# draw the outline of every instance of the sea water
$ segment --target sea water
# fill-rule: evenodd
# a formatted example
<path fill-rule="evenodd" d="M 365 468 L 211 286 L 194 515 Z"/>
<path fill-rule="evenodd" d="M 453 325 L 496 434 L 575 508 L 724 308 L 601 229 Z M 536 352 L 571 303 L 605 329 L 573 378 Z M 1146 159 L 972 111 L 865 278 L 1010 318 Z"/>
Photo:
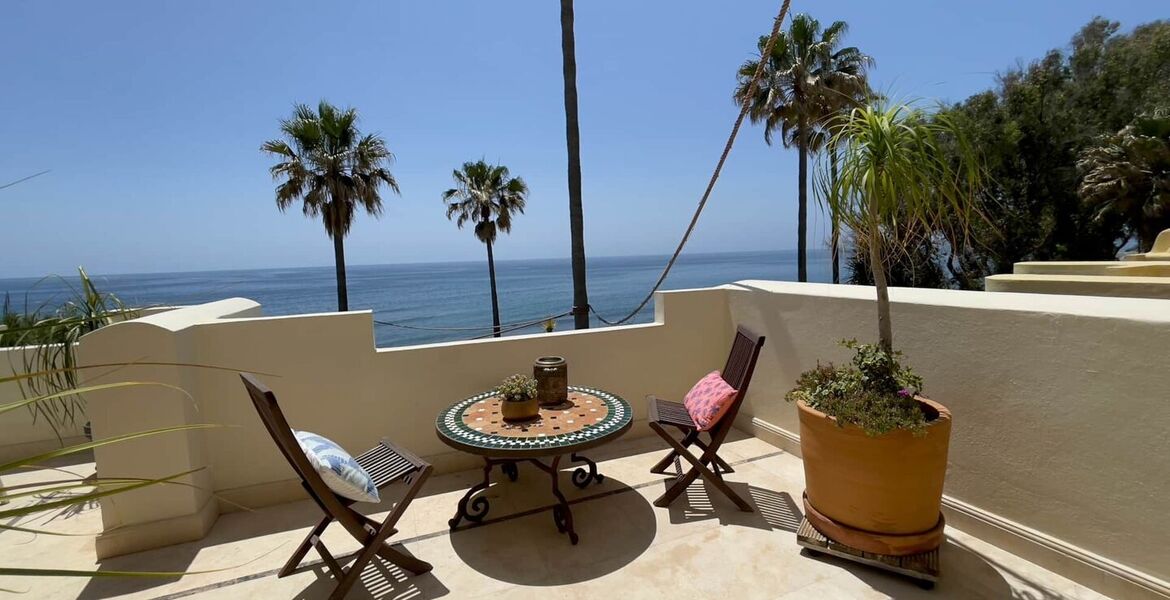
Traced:
<path fill-rule="evenodd" d="M 375 320 L 420 328 L 415 329 L 375 324 L 377 346 L 386 347 L 465 339 L 491 334 L 491 303 L 486 261 L 348 266 L 347 271 L 350 310 L 373 309 Z M 336 311 L 336 288 L 334 267 L 325 267 L 91 276 L 100 291 L 115 293 L 125 304 L 138 307 L 188 305 L 242 296 L 260 302 L 264 315 L 288 315 Z M 572 305 L 571 262 L 567 259 L 501 260 L 496 266 L 501 318 L 503 324 L 528 322 L 569 311 Z M 795 251 L 704 254 L 683 254 L 674 266 L 662 289 L 683 289 L 715 286 L 745 279 L 795 280 L 797 275 Z M 615 320 L 628 314 L 652 287 L 665 265 L 667 256 L 638 256 L 634 257 L 592 257 L 588 259 L 588 290 L 591 305 L 607 319 Z M 0 297 L 8 293 L 13 311 L 50 311 L 71 297 L 70 286 L 78 286 L 75 274 L 60 277 L 0 279 Z M 827 252 L 809 252 L 809 280 L 829 281 L 832 270 Z M 653 320 L 652 300 L 630 323 L 643 323 Z M 560 317 L 556 324 L 557 330 L 572 329 L 572 317 Z M 517 334 L 543 332 L 541 324 L 513 331 Z M 594 317 L 593 326 L 602 326 Z"/>

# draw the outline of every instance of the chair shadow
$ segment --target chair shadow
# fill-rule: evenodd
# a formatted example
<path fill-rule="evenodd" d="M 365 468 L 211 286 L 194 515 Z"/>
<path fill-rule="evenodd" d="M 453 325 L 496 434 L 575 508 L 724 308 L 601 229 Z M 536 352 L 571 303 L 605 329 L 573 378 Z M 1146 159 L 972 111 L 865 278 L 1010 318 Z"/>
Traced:
<path fill-rule="evenodd" d="M 579 543 L 573 546 L 565 534 L 558 533 L 553 521 L 551 505 L 519 515 L 488 520 L 482 525 L 456 531 L 449 538 L 455 552 L 463 563 L 482 574 L 497 580 L 528 586 L 550 586 L 571 584 L 598 578 L 617 570 L 633 561 L 647 550 L 655 538 L 657 526 L 654 510 L 647 500 L 623 482 L 608 477 L 605 483 L 612 484 L 612 490 L 599 497 L 581 499 L 571 504 L 575 529 L 579 536 Z"/>
<path fill-rule="evenodd" d="M 181 572 L 189 571 L 196 556 L 205 548 L 230 545 L 239 542 L 289 531 L 296 531 L 296 542 L 274 542 L 270 548 L 255 556 L 241 556 L 239 567 L 242 573 L 254 573 L 265 568 L 257 565 L 247 568 L 254 560 L 267 567 L 271 561 L 283 561 L 286 553 L 290 554 L 302 535 L 319 522 L 324 513 L 308 499 L 268 506 L 259 511 L 241 511 L 222 514 L 206 536 L 198 540 L 101 560 L 98 565 L 98 571 L 124 571 Z M 91 578 L 78 596 L 79 600 L 98 600 L 147 590 L 176 582 L 182 577 L 161 577 L 129 578 L 101 577 Z M 383 501 L 378 504 L 360 504 L 354 506 L 367 515 L 389 512 L 407 488 L 402 483 L 383 489 Z"/>
<path fill-rule="evenodd" d="M 701 479 L 688 487 L 669 507 L 670 523 L 677 524 L 714 519 L 718 519 L 721 525 L 733 525 L 768 530 L 779 530 L 795 533 L 803 519 L 803 514 L 798 505 L 789 493 L 776 491 L 739 482 L 724 481 L 730 488 L 753 507 L 752 512 L 741 511 L 716 487 Z M 664 481 L 664 490 L 674 483 L 673 478 Z"/>
<path fill-rule="evenodd" d="M 414 575 L 376 556 L 364 569 L 358 581 L 346 596 L 347 600 L 369 599 L 374 600 L 410 598 L 412 600 L 428 600 L 448 595 L 450 591 L 431 573 Z M 292 597 L 296 600 L 316 600 L 328 598 L 336 588 L 337 582 L 327 567 L 319 562 L 310 567 L 298 569 L 297 573 L 312 571 L 317 578 L 310 585 Z M 356 552 L 338 560 L 344 565 L 351 562 Z M 397 549 L 409 555 L 402 547 L 398 545 Z"/>

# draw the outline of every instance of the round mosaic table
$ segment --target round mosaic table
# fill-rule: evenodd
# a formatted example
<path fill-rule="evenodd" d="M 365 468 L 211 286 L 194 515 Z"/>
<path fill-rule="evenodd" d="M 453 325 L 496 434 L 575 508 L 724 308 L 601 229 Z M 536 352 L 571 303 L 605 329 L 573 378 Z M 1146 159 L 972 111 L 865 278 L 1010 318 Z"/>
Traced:
<path fill-rule="evenodd" d="M 572 544 L 577 544 L 570 506 L 558 487 L 561 460 L 568 456 L 570 463 L 585 463 L 573 471 L 572 481 L 579 489 L 604 479 L 594 462 L 578 453 L 613 440 L 626 432 L 633 423 L 630 405 L 619 396 L 594 388 L 569 385 L 568 402 L 563 405 L 541 408 L 537 418 L 524 421 L 504 421 L 500 409 L 501 399 L 492 392 L 481 393 L 451 405 L 439 415 L 436 421 L 436 432 L 443 442 L 459 450 L 484 457 L 483 481 L 472 487 L 460 500 L 456 515 L 448 522 L 453 531 L 463 519 L 476 523 L 482 523 L 490 508 L 487 498 L 477 494 L 490 486 L 492 469 L 499 465 L 512 482 L 518 478 L 518 463 L 529 462 L 550 476 L 557 503 L 553 508 L 554 521 L 559 531 L 567 533 Z"/>

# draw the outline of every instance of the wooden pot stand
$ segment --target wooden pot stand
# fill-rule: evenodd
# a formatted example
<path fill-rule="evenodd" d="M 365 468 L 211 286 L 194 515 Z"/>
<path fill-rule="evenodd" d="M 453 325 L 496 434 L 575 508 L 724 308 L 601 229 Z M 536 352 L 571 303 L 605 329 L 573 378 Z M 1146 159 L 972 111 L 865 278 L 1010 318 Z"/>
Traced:
<path fill-rule="evenodd" d="M 943 540 L 945 521 L 941 513 L 936 527 L 927 532 L 908 536 L 886 536 L 859 531 L 833 521 L 812 507 L 805 495 L 804 500 L 805 516 L 797 532 L 797 543 L 813 556 L 826 554 L 899 574 L 914 579 L 919 586 L 925 589 L 932 589 L 939 576 L 939 549 Z M 901 551 L 896 554 L 889 553 L 891 546 L 901 547 Z M 837 540 L 850 540 L 853 545 Z"/>

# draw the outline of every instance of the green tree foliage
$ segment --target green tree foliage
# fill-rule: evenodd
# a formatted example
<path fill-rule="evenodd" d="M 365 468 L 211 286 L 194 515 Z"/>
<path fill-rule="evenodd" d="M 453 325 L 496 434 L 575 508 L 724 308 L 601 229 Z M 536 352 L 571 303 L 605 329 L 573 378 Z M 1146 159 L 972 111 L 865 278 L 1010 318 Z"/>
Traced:
<path fill-rule="evenodd" d="M 1098 144 L 1082 153 L 1078 166 L 1083 175 L 1079 191 L 1087 206 L 1095 210 L 1099 219 L 1121 220 L 1126 234 L 1126 242 L 1131 236 L 1136 238 L 1140 251 L 1149 251 L 1158 233 L 1170 227 L 1170 116 L 1140 116 L 1135 122 L 1113 135 L 1102 136 Z"/>
<path fill-rule="evenodd" d="M 989 222 L 974 224 L 970 241 L 950 238 L 943 246 L 945 262 L 953 287 L 981 289 L 983 276 L 1011 271 L 1014 262 L 1029 260 L 1106 260 L 1114 258 L 1130 239 L 1132 226 L 1118 212 L 1104 211 L 1083 201 L 1079 190 L 1083 172 L 1077 165 L 1086 150 L 1099 144 L 1102 135 L 1115 134 L 1141 114 L 1170 104 L 1170 21 L 1161 20 L 1142 25 L 1127 33 L 1120 33 L 1119 24 L 1097 17 L 1075 34 L 1068 49 L 1052 50 L 1040 59 L 1001 74 L 996 89 L 982 92 L 941 112 L 961 125 L 985 157 L 990 186 L 979 207 Z"/>
<path fill-rule="evenodd" d="M 937 245 L 929 238 L 922 238 L 911 242 L 899 253 L 889 258 L 887 264 L 889 285 L 896 287 L 941 288 L 950 287 L 942 266 L 941 255 Z M 847 282 L 854 285 L 875 285 L 867 250 L 862 244 L 854 244 L 847 263 L 850 274 Z"/>

